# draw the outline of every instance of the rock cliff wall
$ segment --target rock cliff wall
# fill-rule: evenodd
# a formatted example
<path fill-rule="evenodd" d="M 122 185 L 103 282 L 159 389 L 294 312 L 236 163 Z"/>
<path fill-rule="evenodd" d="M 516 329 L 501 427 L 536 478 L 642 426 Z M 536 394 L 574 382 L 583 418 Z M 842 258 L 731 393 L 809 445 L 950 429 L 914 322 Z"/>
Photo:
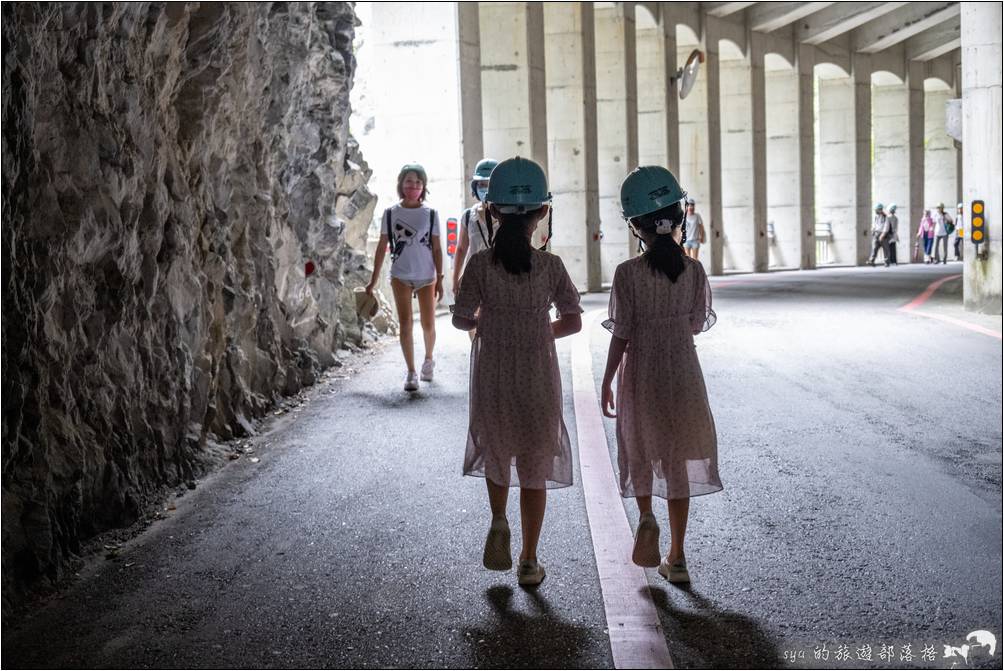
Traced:
<path fill-rule="evenodd" d="M 3 6 L 3 587 L 5 611 L 22 586 L 41 574 L 55 579 L 85 538 L 136 519 L 147 495 L 190 478 L 205 466 L 207 444 L 247 433 L 278 398 L 310 384 L 342 344 L 365 337 L 354 315 L 350 288 L 368 280 L 365 254 L 345 241 L 363 239 L 376 202 L 365 186 L 370 173 L 348 131 L 354 16 L 351 3 L 28 3 Z"/>

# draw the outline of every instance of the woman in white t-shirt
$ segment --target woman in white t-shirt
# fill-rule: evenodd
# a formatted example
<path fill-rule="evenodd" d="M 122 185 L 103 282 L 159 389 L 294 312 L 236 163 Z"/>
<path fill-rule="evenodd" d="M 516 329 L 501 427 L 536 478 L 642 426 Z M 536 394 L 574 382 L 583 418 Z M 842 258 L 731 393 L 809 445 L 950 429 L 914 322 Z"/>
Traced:
<path fill-rule="evenodd" d="M 686 234 L 686 240 L 683 246 L 686 255 L 695 260 L 698 260 L 700 247 L 705 241 L 706 237 L 703 220 L 700 214 L 696 213 L 695 199 L 687 197 L 686 202 L 685 224 Z"/>
<path fill-rule="evenodd" d="M 371 281 L 365 289 L 371 296 L 378 280 L 387 250 L 390 245 L 392 258 L 391 283 L 400 326 L 400 342 L 408 371 L 404 386 L 405 391 L 418 391 L 419 377 L 414 366 L 413 311 L 412 298 L 417 295 L 425 347 L 425 357 L 421 370 L 421 381 L 431 382 L 433 378 L 434 364 L 433 353 L 436 339 L 435 322 L 435 306 L 443 295 L 442 252 L 440 242 L 440 224 L 438 212 L 424 204 L 428 193 L 427 186 L 428 180 L 424 168 L 418 164 L 406 164 L 399 173 L 396 188 L 401 202 L 386 209 L 381 218 L 381 235 L 376 251 Z"/>

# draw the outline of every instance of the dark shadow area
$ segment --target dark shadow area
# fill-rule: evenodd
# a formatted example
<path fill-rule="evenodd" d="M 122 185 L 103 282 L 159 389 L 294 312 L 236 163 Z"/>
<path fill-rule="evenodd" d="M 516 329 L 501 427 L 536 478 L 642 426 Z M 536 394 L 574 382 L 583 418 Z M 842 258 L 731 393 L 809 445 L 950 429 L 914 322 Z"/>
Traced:
<path fill-rule="evenodd" d="M 424 391 L 412 392 L 406 392 L 399 388 L 380 393 L 376 392 L 349 392 L 342 395 L 343 397 L 357 399 L 371 403 L 375 406 L 388 409 L 399 409 L 432 402 L 440 403 L 444 400 L 453 401 L 466 401 L 467 394 L 446 393 L 439 389 L 435 389 L 431 394 Z"/>
<path fill-rule="evenodd" d="M 688 600 L 691 610 L 684 610 L 674 605 L 666 588 L 651 587 L 640 591 L 644 597 L 650 597 L 659 612 L 674 662 L 680 668 L 787 668 L 780 655 L 775 640 L 751 618 L 741 614 L 720 609 L 690 586 L 672 586 L 668 588 Z"/>
<path fill-rule="evenodd" d="M 472 648 L 473 657 L 470 665 L 479 668 L 584 668 L 594 660 L 586 652 L 591 645 L 589 628 L 565 622 L 553 613 L 547 600 L 536 590 L 522 590 L 537 613 L 529 614 L 514 610 L 512 602 L 514 591 L 509 585 L 499 585 L 486 589 L 485 596 L 499 620 L 481 627 L 472 627 L 464 630 L 465 637 Z"/>

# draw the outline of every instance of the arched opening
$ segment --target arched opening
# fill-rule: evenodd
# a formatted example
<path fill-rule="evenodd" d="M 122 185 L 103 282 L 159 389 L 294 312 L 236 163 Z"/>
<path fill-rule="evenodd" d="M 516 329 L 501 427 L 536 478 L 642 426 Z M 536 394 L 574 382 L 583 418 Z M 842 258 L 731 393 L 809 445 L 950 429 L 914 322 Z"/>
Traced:
<path fill-rule="evenodd" d="M 856 265 L 858 241 L 856 214 L 855 114 L 854 83 L 848 72 L 831 63 L 818 63 L 814 68 L 815 208 L 817 265 Z"/>
<path fill-rule="evenodd" d="M 638 4 L 636 12 L 636 38 L 638 93 L 638 137 L 639 165 L 667 165 L 666 145 L 666 88 L 669 83 L 665 67 L 665 42 L 662 28 L 646 4 Z"/>
<path fill-rule="evenodd" d="M 682 186 L 695 201 L 697 210 L 704 218 L 707 234 L 711 234 L 708 226 L 710 215 L 708 200 L 710 193 L 710 177 L 708 155 L 707 82 L 706 73 L 702 71 L 698 76 L 688 96 L 679 101 L 679 179 Z M 699 37 L 688 25 L 676 24 L 677 64 L 683 65 L 693 50 L 700 47 Z M 703 245 L 699 257 L 707 272 L 711 273 L 711 244 Z"/>
<path fill-rule="evenodd" d="M 953 219 L 956 217 L 956 205 L 961 199 L 960 178 L 958 166 L 959 149 L 955 140 L 946 133 L 946 102 L 956 97 L 953 87 L 939 78 L 927 78 L 924 83 L 924 208 L 932 208 L 939 203 L 944 203 L 946 210 Z"/>
<path fill-rule="evenodd" d="M 765 76 L 767 196 L 767 232 L 768 264 L 771 269 L 800 268 L 801 245 L 799 151 L 798 104 L 798 76 L 792 65 L 782 55 L 767 53 L 764 59 Z"/>
<path fill-rule="evenodd" d="M 720 75 L 721 153 L 723 261 L 723 271 L 755 271 L 754 187 L 753 120 L 751 112 L 751 80 L 750 65 L 739 45 L 723 38 L 719 41 Z"/>
<path fill-rule="evenodd" d="M 914 213 L 909 211 L 910 194 L 909 107 L 909 90 L 905 82 L 895 74 L 887 71 L 872 72 L 872 196 L 875 201 L 884 205 L 887 213 L 894 204 L 899 221 L 899 240 L 909 243 L 909 225 Z M 897 260 L 902 263 L 908 262 L 910 255 L 906 252 L 907 244 L 897 256 Z M 883 260 L 880 252 L 875 261 Z"/>

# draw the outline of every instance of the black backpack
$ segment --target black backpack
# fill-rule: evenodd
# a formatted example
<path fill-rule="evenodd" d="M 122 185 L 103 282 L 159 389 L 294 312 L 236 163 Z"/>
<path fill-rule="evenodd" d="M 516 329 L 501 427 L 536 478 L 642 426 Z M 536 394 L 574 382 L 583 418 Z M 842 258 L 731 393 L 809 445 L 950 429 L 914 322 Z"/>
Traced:
<path fill-rule="evenodd" d="M 387 208 L 384 213 L 384 226 L 386 230 L 391 257 L 395 261 L 399 257 L 406 243 L 404 240 L 397 241 L 393 234 L 391 218 L 391 212 L 392 208 Z M 435 225 L 436 211 L 430 208 L 429 232 L 425 244 L 432 250 L 432 237 Z"/>

